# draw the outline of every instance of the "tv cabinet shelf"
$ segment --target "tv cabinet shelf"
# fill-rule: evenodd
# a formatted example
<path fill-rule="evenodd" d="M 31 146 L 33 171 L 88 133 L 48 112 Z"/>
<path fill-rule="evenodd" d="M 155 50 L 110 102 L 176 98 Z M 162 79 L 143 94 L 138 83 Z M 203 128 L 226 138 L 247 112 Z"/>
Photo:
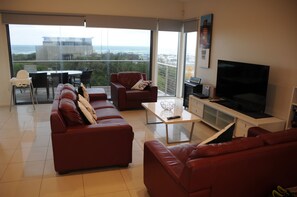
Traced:
<path fill-rule="evenodd" d="M 217 103 L 209 101 L 208 99 L 200 99 L 190 94 L 189 101 L 189 111 L 200 117 L 202 121 L 217 130 L 219 130 L 223 128 L 231 122 L 235 122 L 235 128 L 234 135 L 237 137 L 243 136 L 247 136 L 247 132 L 250 127 L 257 126 L 261 127 L 270 131 L 277 131 L 281 130 L 285 128 L 285 121 L 274 117 L 262 118 L 255 119 L 251 117 L 229 108 L 223 106 Z"/>

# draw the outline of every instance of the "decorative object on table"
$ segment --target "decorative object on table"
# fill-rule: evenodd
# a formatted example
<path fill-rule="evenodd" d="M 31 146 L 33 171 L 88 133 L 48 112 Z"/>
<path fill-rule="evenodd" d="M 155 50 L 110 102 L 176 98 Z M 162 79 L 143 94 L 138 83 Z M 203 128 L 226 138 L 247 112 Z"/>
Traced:
<path fill-rule="evenodd" d="M 160 102 L 161 107 L 165 110 L 171 111 L 174 107 L 175 106 L 174 102 L 170 101 L 167 101 L 165 100 Z"/>
<path fill-rule="evenodd" d="M 210 53 L 211 45 L 212 28 L 213 20 L 213 14 L 209 14 L 207 15 L 201 16 L 200 21 L 200 40 L 199 44 L 200 44 L 198 52 L 198 65 L 203 68 L 209 68 Z"/>

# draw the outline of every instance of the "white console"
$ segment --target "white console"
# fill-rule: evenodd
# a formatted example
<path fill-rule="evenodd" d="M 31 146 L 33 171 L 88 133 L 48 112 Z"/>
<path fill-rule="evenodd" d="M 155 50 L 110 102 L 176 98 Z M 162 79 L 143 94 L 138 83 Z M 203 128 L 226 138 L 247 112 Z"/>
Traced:
<path fill-rule="evenodd" d="M 246 115 L 239 112 L 223 106 L 214 102 L 212 102 L 207 99 L 200 99 L 190 94 L 189 101 L 189 111 L 195 114 L 201 118 L 203 122 L 207 124 L 217 130 L 219 130 L 223 128 L 227 125 L 232 122 L 236 123 L 234 134 L 236 137 L 243 136 L 247 136 L 247 132 L 250 127 L 257 126 L 261 127 L 270 131 L 279 131 L 285 129 L 285 121 L 274 117 L 260 118 L 256 119 Z"/>

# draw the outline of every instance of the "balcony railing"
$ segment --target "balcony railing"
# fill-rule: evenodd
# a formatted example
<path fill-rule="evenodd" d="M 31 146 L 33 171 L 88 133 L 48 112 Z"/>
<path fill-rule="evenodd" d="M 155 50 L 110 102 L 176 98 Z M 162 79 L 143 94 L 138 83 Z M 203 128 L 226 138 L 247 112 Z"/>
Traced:
<path fill-rule="evenodd" d="M 150 62 L 147 60 L 62 60 L 46 60 L 42 61 L 30 60 L 25 60 L 23 61 L 13 61 L 13 68 L 15 75 L 18 70 L 24 69 L 24 65 L 36 65 L 38 71 L 55 70 L 84 70 L 86 69 L 93 70 L 91 81 L 92 86 L 97 86 L 104 87 L 109 94 L 108 90 L 110 85 L 110 74 L 125 71 L 136 71 L 145 73 L 149 76 L 150 69 L 149 66 Z M 176 78 L 176 73 L 177 71 L 175 66 L 163 63 L 158 62 L 158 79 L 157 83 L 159 91 L 159 96 L 175 96 Z M 17 95 L 16 97 L 16 103 L 23 103 L 30 102 L 30 100 L 23 99 L 20 95 L 19 100 Z M 40 96 L 43 91 L 38 89 L 38 93 L 37 97 L 39 102 L 49 102 L 47 101 L 39 100 L 45 98 L 45 96 Z M 49 96 L 52 98 L 52 95 Z"/>
<path fill-rule="evenodd" d="M 87 70 L 85 69 L 93 70 L 93 72 L 91 80 L 91 84 L 95 86 L 109 86 L 109 78 L 111 73 L 116 73 L 124 71 L 137 71 L 145 73 L 149 76 L 149 70 L 150 72 L 149 64 L 149 60 L 62 60 L 64 61 L 58 60 L 46 60 L 42 61 L 38 60 L 31 60 L 27 61 L 13 61 L 14 76 L 16 75 L 17 71 L 23 69 L 25 64 L 32 64 L 36 65 L 38 71 L 49 70 Z"/>
<path fill-rule="evenodd" d="M 177 69 L 175 65 L 172 65 L 164 63 L 158 62 L 158 78 L 157 83 L 159 91 L 161 91 L 162 92 L 164 96 L 175 96 L 176 94 L 176 89 L 177 77 L 176 79 L 177 73 Z"/>

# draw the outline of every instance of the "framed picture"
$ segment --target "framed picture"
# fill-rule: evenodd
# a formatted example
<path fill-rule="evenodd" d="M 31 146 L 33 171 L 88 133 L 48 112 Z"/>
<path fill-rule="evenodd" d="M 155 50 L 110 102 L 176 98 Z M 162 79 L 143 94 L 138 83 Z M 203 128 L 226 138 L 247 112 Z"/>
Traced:
<path fill-rule="evenodd" d="M 198 54 L 198 66 L 204 68 L 209 68 L 210 53 L 211 47 L 212 26 L 213 22 L 213 14 L 209 14 L 207 15 L 201 16 L 200 21 L 200 27 L 199 25 L 200 31 L 200 36 Z"/>

